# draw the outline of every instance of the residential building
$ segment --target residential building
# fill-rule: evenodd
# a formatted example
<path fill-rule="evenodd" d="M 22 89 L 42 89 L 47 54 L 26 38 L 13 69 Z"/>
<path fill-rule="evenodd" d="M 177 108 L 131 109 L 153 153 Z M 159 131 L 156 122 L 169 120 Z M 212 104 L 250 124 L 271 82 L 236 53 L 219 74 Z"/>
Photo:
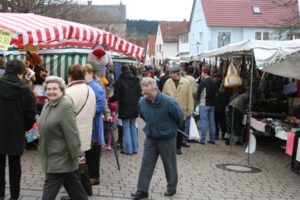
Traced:
<path fill-rule="evenodd" d="M 126 13 L 126 5 L 122 4 L 122 3 L 114 5 L 94 5 L 93 6 L 92 1 L 88 1 L 88 5 L 83 5 L 87 11 L 85 12 L 89 13 L 87 20 L 91 20 L 88 23 L 88 24 L 98 28 L 115 34 L 123 38 L 127 37 L 126 36 L 126 22 L 127 18 Z"/>
<path fill-rule="evenodd" d="M 187 31 L 185 31 L 179 34 L 178 35 L 178 54 L 180 58 L 185 59 L 183 58 L 188 58 L 190 54 L 189 43 L 189 32 Z"/>
<path fill-rule="evenodd" d="M 148 39 L 146 50 L 146 57 L 145 64 L 150 65 L 154 65 L 155 63 L 155 47 L 156 35 L 150 35 L 149 34 Z"/>
<path fill-rule="evenodd" d="M 184 31 L 187 30 L 188 26 L 188 22 L 184 21 L 160 21 L 158 26 L 155 45 L 155 61 L 156 65 L 162 64 L 164 59 L 168 58 L 169 57 L 174 57 L 178 55 L 178 50 L 179 52 L 178 45 L 178 35 Z"/>
<path fill-rule="evenodd" d="M 273 0 L 194 0 L 189 27 L 189 49 L 191 55 L 196 55 L 205 50 L 209 50 L 221 47 L 228 44 L 250 39 L 265 40 L 277 40 L 292 39 L 300 36 L 297 34 L 289 34 L 289 31 L 284 27 L 286 22 L 298 16 L 298 9 L 293 9 L 289 6 L 280 6 Z"/>

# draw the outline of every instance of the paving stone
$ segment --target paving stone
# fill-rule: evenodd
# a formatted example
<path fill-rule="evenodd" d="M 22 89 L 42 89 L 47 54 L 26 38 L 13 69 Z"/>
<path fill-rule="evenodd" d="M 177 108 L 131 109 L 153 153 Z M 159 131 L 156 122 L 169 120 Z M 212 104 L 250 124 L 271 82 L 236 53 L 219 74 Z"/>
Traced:
<path fill-rule="evenodd" d="M 265 199 L 272 200 L 296 200 L 300 199 L 299 189 L 300 187 L 300 178 L 288 168 L 284 167 L 290 162 L 290 157 L 286 156 L 282 150 L 274 145 L 269 145 L 262 142 L 258 139 L 257 151 L 250 158 L 250 166 L 256 167 L 262 170 L 261 173 L 256 174 L 227 172 L 216 167 L 217 164 L 238 164 L 247 165 L 247 155 L 244 153 L 246 146 L 226 146 L 223 141 L 219 140 L 216 145 L 208 145 L 191 144 L 191 148 L 183 148 L 183 155 L 177 157 L 178 165 L 178 183 L 177 194 L 172 198 L 167 198 L 163 196 L 166 187 L 166 183 L 164 169 L 161 160 L 158 161 L 149 190 L 150 199 L 165 200 L 173 199 L 176 200 L 216 200 L 220 199 L 231 200 L 261 200 Z M 103 151 L 101 156 L 100 185 L 94 187 L 93 189 L 95 196 L 88 198 L 91 200 L 119 200 L 130 199 L 131 192 L 135 192 L 142 158 L 144 136 L 142 132 L 143 122 L 139 120 L 139 153 L 133 156 L 119 155 L 121 166 L 121 171 L 117 171 L 115 158 L 112 151 Z M 21 200 L 41 200 L 45 174 L 42 171 L 39 157 L 37 151 L 27 151 L 22 158 L 22 163 Z M 65 194 L 63 188 L 56 199 Z M 6 194 L 8 199 L 9 191 L 7 187 Z"/>

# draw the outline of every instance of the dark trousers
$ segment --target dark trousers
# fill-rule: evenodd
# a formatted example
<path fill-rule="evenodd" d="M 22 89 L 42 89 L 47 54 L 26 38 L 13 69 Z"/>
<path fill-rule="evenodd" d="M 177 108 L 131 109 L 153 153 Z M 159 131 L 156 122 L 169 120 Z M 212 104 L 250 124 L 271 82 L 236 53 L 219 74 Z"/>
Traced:
<path fill-rule="evenodd" d="M 118 137 L 117 144 L 119 144 L 122 148 L 123 144 L 123 127 L 118 125 Z"/>
<path fill-rule="evenodd" d="M 216 138 L 219 138 L 219 131 L 221 127 L 222 134 L 222 138 L 224 138 L 226 131 L 226 117 L 225 110 L 223 111 L 215 111 L 215 115 L 216 131 Z"/>
<path fill-rule="evenodd" d="M 11 198 L 13 199 L 17 199 L 19 198 L 20 190 L 21 172 L 22 174 L 21 167 L 21 163 L 20 156 L 16 156 L 8 155 L 9 167 L 9 176 L 10 190 Z M 6 159 L 6 155 L 0 155 L 0 197 L 4 197 L 5 195 L 5 177 Z"/>
<path fill-rule="evenodd" d="M 100 168 L 100 156 L 101 146 L 97 143 L 93 143 L 91 149 L 85 153 L 86 159 L 86 163 L 88 167 L 89 173 L 90 178 L 93 179 L 98 179 L 100 176 L 99 172 Z"/>
<path fill-rule="evenodd" d="M 175 137 L 170 139 L 158 140 L 154 140 L 147 137 L 144 143 L 144 151 L 143 155 L 141 168 L 138 180 L 138 186 L 137 191 L 142 192 L 148 192 L 152 176 L 159 156 L 161 156 L 164 168 L 167 181 L 167 192 L 176 192 L 176 189 L 178 181 L 177 165 L 176 154 L 176 141 Z"/>
<path fill-rule="evenodd" d="M 74 172 L 70 172 L 72 173 L 52 174 L 46 174 L 45 182 L 43 191 L 43 195 L 42 200 L 55 200 L 56 197 L 59 191 L 62 186 L 63 185 L 70 196 L 72 200 L 88 200 L 88 198 L 81 183 L 80 179 L 76 173 Z"/>
<path fill-rule="evenodd" d="M 178 132 L 177 135 L 177 144 L 176 142 L 177 149 L 181 149 L 184 137 L 184 135 L 182 133 Z M 183 122 L 180 128 L 178 129 L 181 130 L 184 134 L 185 132 L 185 127 L 186 121 L 183 121 Z"/>
<path fill-rule="evenodd" d="M 235 136 L 235 141 L 241 141 L 242 143 L 242 138 L 243 128 L 242 123 L 243 117 L 243 113 L 242 113 L 238 110 L 232 107 L 229 107 L 228 121 L 227 126 L 227 131 L 229 134 L 230 135 L 225 138 L 229 139 L 231 136 Z"/>

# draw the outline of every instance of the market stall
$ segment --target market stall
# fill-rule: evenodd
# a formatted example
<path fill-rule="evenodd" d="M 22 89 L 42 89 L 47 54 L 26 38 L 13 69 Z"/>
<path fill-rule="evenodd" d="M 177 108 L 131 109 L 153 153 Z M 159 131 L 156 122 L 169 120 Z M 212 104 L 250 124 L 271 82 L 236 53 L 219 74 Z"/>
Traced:
<path fill-rule="evenodd" d="M 15 48 L 21 49 L 28 45 L 36 46 L 40 49 L 56 49 L 70 47 L 81 47 L 91 48 L 98 44 L 102 45 L 108 50 L 130 56 L 139 60 L 143 60 L 145 56 L 144 49 L 125 40 L 109 32 L 86 25 L 68 21 L 31 14 L 9 13 L 0 13 L 0 29 L 11 31 L 11 43 Z"/>
<path fill-rule="evenodd" d="M 299 64 L 300 40 L 284 41 L 266 41 L 248 40 L 242 42 L 230 44 L 225 46 L 221 48 L 210 51 L 206 51 L 200 54 L 200 58 L 214 58 L 218 57 L 229 58 L 245 56 L 250 57 L 250 62 L 248 67 L 250 68 L 250 94 L 249 115 L 248 115 L 250 123 L 253 128 L 262 132 L 265 132 L 265 128 L 272 123 L 276 124 L 277 121 L 272 119 L 268 121 L 264 121 L 258 120 L 253 116 L 252 108 L 253 86 L 253 74 L 255 66 L 259 69 L 266 72 L 290 78 L 296 79 L 300 79 L 300 71 L 298 68 Z M 279 130 L 277 130 L 278 134 L 274 133 L 281 139 L 286 139 L 288 133 L 291 129 L 287 130 L 283 128 Z M 285 120 L 286 124 L 292 124 L 297 127 L 296 119 L 291 120 Z M 281 136 L 283 132 L 286 136 Z M 248 146 L 252 146 L 249 143 Z M 249 159 L 249 153 L 248 156 Z"/>

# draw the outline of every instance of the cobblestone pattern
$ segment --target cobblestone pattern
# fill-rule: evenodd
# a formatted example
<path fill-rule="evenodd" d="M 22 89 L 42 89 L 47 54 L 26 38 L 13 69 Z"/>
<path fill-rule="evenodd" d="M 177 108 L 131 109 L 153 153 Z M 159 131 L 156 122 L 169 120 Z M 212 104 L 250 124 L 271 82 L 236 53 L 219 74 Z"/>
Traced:
<path fill-rule="evenodd" d="M 254 174 L 229 172 L 216 168 L 216 164 L 228 163 L 247 165 L 247 154 L 245 154 L 245 146 L 225 146 L 223 141 L 217 141 L 216 145 L 205 144 L 207 145 L 192 144 L 192 148 L 183 148 L 183 155 L 178 156 L 178 161 L 179 183 L 177 190 L 177 194 L 171 199 L 178 200 L 238 200 L 300 200 L 300 176 L 292 172 L 286 166 L 290 161 L 290 159 L 279 146 L 272 143 L 259 143 L 258 149 L 250 158 L 250 165 L 262 169 L 261 173 Z M 130 198 L 130 193 L 135 191 L 141 162 L 144 135 L 140 129 L 139 133 L 140 145 L 140 150 L 137 155 L 129 156 L 120 154 L 121 168 L 118 172 L 113 151 L 103 151 L 101 159 L 101 181 L 100 185 L 93 188 L 94 196 L 89 199 L 94 200 L 117 200 Z M 40 161 L 36 151 L 29 151 L 24 154 L 22 161 L 23 167 L 23 171 L 21 187 L 22 200 L 37 200 L 41 199 L 44 178 L 44 174 L 41 169 Z M 159 161 L 152 180 L 149 194 L 151 199 L 159 200 L 170 199 L 162 196 L 165 190 L 166 182 L 162 162 Z M 57 199 L 64 194 L 63 188 Z M 140 127 L 143 127 L 143 123 L 139 121 Z"/>

